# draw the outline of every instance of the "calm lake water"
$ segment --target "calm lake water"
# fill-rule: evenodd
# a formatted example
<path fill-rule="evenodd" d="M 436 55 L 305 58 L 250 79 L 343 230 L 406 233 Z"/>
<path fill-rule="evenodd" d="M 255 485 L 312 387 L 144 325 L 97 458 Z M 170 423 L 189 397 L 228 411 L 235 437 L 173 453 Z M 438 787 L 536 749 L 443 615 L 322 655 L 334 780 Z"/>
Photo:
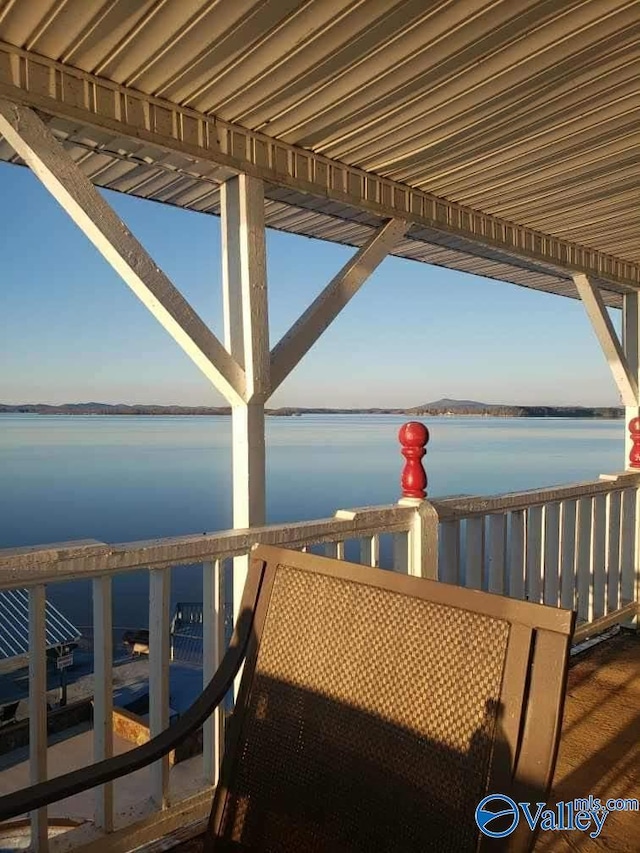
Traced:
<path fill-rule="evenodd" d="M 231 423 L 228 417 L 181 417 L 0 415 L 0 548 L 87 538 L 118 542 L 231 528 Z M 431 432 L 426 459 L 430 497 L 452 494 L 489 494 L 586 480 L 623 468 L 624 421 L 457 418 L 424 418 Z M 396 434 L 406 416 L 309 416 L 267 419 L 267 517 L 273 523 L 331 516 L 336 509 L 390 503 L 398 499 L 402 461 Z M 119 580 L 115 624 L 140 624 L 146 604 L 146 576 Z M 82 584 L 50 591 L 69 616 L 85 625 L 90 611 L 88 589 Z M 174 571 L 173 600 L 198 600 L 199 573 L 187 569 Z"/>

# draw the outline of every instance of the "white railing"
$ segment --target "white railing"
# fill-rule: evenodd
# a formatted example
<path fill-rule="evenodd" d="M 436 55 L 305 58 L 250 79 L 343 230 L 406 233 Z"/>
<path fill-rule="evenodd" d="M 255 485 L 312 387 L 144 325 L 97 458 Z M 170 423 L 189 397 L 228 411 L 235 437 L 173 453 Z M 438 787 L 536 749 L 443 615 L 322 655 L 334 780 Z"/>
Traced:
<path fill-rule="evenodd" d="M 149 571 L 149 728 L 153 737 L 169 727 L 171 568 L 199 563 L 202 568 L 203 624 L 203 684 L 207 684 L 220 663 L 227 641 L 232 602 L 224 597 L 233 585 L 225 582 L 236 557 L 244 558 L 255 543 L 278 545 L 379 566 L 383 551 L 385 567 L 439 580 L 577 610 L 580 622 L 576 640 L 637 615 L 637 513 L 638 475 L 622 475 L 578 485 L 492 497 L 458 497 L 432 501 L 407 501 L 390 506 L 338 511 L 334 518 L 217 533 L 113 545 L 92 541 L 0 551 L 0 588 L 29 588 L 29 627 L 30 654 L 29 741 L 30 783 L 47 779 L 47 707 L 44 641 L 46 584 L 91 580 L 94 624 L 93 745 L 95 762 L 113 754 L 113 718 L 112 577 L 141 570 Z M 87 850 L 101 837 L 111 851 L 125 851 L 207 818 L 221 756 L 224 724 L 223 711 L 216 711 L 203 727 L 203 759 L 200 782 L 186 797 L 172 791 L 168 756 L 152 765 L 147 799 L 125 815 L 114 806 L 114 783 L 109 781 L 96 790 L 92 822 L 48 839 L 46 807 L 31 813 L 32 845 L 39 850 Z"/>
<path fill-rule="evenodd" d="M 29 589 L 29 760 L 31 785 L 48 779 L 47 692 L 45 644 L 45 585 L 90 579 L 92 588 L 94 649 L 93 718 L 93 758 L 95 762 L 113 756 L 113 660 L 112 577 L 146 569 L 149 574 L 149 730 L 152 737 L 169 728 L 171 568 L 201 563 L 203 606 L 203 685 L 208 684 L 223 657 L 233 612 L 232 585 L 224 582 L 236 558 L 244 558 L 255 544 L 267 544 L 321 553 L 343 559 L 347 550 L 349 559 L 371 566 L 380 566 L 381 537 L 390 536 L 396 555 L 407 555 L 407 542 L 415 531 L 416 509 L 411 506 L 389 506 L 340 511 L 333 518 L 218 533 L 112 545 L 91 540 L 40 547 L 0 550 L 0 589 L 23 588 Z M 203 725 L 203 762 L 199 789 L 180 801 L 170 793 L 170 769 L 168 756 L 152 765 L 148 797 L 126 816 L 116 812 L 113 781 L 96 788 L 92 822 L 49 839 L 47 808 L 31 812 L 31 842 L 36 850 L 88 850 L 100 836 L 110 833 L 110 848 L 130 849 L 206 817 L 221 758 L 224 723 L 222 710 L 216 711 Z M 397 563 L 403 556 L 388 561 Z"/>
<path fill-rule="evenodd" d="M 639 478 L 637 474 L 623 474 L 575 485 L 489 497 L 450 498 L 432 502 L 439 518 L 439 547 L 438 578 L 443 581 L 577 611 L 576 642 L 611 625 L 633 619 L 637 606 L 637 498 Z"/>

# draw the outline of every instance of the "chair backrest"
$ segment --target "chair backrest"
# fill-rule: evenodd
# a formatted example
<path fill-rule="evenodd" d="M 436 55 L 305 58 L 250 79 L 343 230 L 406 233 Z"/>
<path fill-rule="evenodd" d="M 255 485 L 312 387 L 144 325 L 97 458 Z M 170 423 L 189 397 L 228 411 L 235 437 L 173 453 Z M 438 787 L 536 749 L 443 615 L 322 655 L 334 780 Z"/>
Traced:
<path fill-rule="evenodd" d="M 557 752 L 573 614 L 566 611 L 298 552 L 262 546 L 254 550 L 251 571 L 263 572 L 254 625 L 209 826 L 215 850 L 264 850 L 315 853 L 476 851 L 481 841 L 474 816 L 477 804 L 488 792 L 538 799 L 548 793 Z M 523 835 L 509 839 L 509 849 L 527 849 Z"/>

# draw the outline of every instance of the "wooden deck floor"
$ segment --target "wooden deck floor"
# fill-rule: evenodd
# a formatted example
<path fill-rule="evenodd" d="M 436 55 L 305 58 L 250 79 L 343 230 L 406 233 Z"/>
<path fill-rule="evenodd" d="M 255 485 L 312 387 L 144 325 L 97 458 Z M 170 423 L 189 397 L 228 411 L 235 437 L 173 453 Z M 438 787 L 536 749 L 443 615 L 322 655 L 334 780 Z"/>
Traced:
<path fill-rule="evenodd" d="M 602 798 L 640 798 L 640 633 L 625 632 L 576 656 L 570 669 L 561 742 L 552 795 L 554 801 L 586 797 L 590 794 Z M 640 849 L 640 812 L 612 812 L 607 816 L 600 836 L 594 840 L 582 831 L 541 833 L 535 848 L 536 853 L 594 853 L 604 851 L 619 853 L 638 853 Z"/>
<path fill-rule="evenodd" d="M 640 798 L 640 633 L 625 632 L 574 657 L 570 668 L 560 749 L 551 799 L 553 803 L 587 797 L 591 794 L 604 800 L 611 798 Z M 541 832 L 535 847 L 535 853 L 640 853 L 640 812 L 618 812 L 608 814 L 599 837 L 592 839 L 588 833 L 579 831 Z M 178 844 L 178 853 L 202 853 L 202 837 Z M 165 846 L 157 849 L 165 849 L 170 846 L 165 838 Z"/>

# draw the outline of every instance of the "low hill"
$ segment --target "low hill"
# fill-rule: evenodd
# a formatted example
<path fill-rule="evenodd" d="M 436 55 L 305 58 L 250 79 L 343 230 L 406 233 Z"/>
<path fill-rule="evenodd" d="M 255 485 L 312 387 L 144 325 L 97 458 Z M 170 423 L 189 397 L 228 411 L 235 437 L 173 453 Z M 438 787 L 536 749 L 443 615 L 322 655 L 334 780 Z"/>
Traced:
<path fill-rule="evenodd" d="M 481 402 L 468 400 L 459 400 L 448 398 L 442 398 L 442 399 L 416 407 L 415 410 L 451 412 L 460 412 L 469 413 L 474 412 L 483 413 L 491 408 L 495 408 L 494 404 L 489 404 Z"/>

